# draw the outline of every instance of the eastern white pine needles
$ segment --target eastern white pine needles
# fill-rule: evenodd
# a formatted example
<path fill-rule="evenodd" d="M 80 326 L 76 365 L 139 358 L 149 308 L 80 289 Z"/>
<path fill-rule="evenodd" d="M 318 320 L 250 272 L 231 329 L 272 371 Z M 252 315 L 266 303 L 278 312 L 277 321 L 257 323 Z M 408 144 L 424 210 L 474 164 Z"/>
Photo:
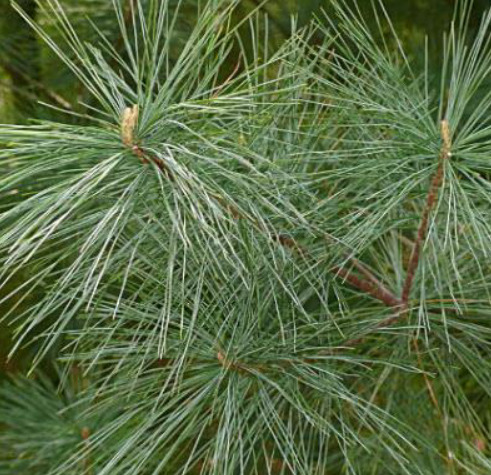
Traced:
<path fill-rule="evenodd" d="M 7 298 L 37 296 L 26 312 L 4 316 L 17 329 L 15 349 L 29 342 L 39 345 L 35 365 L 46 359 L 58 360 L 52 380 L 16 380 L 2 390 L 10 395 L 0 406 L 1 473 L 91 474 L 383 474 L 489 473 L 490 319 L 490 95 L 483 90 L 491 72 L 490 12 L 472 39 L 468 30 L 470 2 L 461 1 L 444 47 L 440 90 L 430 90 L 430 67 L 421 77 L 412 67 L 397 36 L 383 37 L 382 25 L 393 28 L 382 4 L 374 5 L 373 14 L 382 31 L 373 34 L 355 4 L 334 3 L 335 15 L 326 15 L 304 31 L 297 31 L 272 55 L 260 29 L 252 28 L 252 59 L 232 21 L 234 2 L 210 2 L 200 6 L 199 20 L 174 56 L 179 7 L 170 1 L 135 1 L 129 9 L 114 0 L 121 44 L 115 46 L 103 33 L 96 44 L 83 43 L 57 0 L 39 4 L 56 21 L 65 45 L 57 45 L 42 28 L 25 18 L 91 93 L 81 125 L 48 122 L 24 126 L 0 126 L 1 160 L 12 167 L 0 180 L 0 194 L 19 189 L 21 199 L 2 210 L 0 245 L 3 287 L 21 272 L 28 277 Z M 236 48 L 232 72 L 223 73 Z M 46 431 L 45 412 L 56 422 Z"/>

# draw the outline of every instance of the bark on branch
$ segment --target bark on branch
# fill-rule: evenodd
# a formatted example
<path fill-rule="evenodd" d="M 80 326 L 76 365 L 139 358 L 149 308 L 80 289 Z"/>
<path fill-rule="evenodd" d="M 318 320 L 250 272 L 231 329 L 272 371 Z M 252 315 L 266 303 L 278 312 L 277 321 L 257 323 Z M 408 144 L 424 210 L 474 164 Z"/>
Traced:
<path fill-rule="evenodd" d="M 432 178 L 429 190 L 427 194 L 425 206 L 423 210 L 415 241 L 413 247 L 409 261 L 401 297 L 398 304 L 394 308 L 396 312 L 392 315 L 378 323 L 372 330 L 390 327 L 408 314 L 409 308 L 409 300 L 420 261 L 422 248 L 426 240 L 428 232 L 430 217 L 437 204 L 439 195 L 443 182 L 446 162 L 451 158 L 451 150 L 452 146 L 451 133 L 448 121 L 444 119 L 441 123 L 441 133 L 442 145 L 438 159 L 438 166 Z M 356 339 L 346 342 L 346 346 L 356 346 L 364 341 L 364 336 Z"/>
<path fill-rule="evenodd" d="M 418 230 L 417 235 L 409 262 L 405 282 L 403 288 L 401 299 L 404 307 L 407 310 L 409 299 L 416 273 L 418 269 L 419 265 L 422 247 L 426 241 L 430 216 L 438 201 L 439 193 L 443 182 L 445 167 L 445 163 L 451 158 L 451 135 L 448 121 L 445 120 L 441 122 L 441 135 L 443 144 L 440 152 L 437 169 L 432 179 Z"/>

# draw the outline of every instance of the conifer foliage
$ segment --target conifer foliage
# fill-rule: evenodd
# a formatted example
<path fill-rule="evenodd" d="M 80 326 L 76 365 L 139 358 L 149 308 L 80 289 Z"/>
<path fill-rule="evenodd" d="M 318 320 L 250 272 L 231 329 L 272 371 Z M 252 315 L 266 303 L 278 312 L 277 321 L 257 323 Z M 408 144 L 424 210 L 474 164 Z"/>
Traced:
<path fill-rule="evenodd" d="M 334 2 L 334 13 L 324 14 L 305 30 L 292 29 L 291 37 L 276 51 L 269 50 L 267 21 L 258 12 L 236 24 L 233 1 L 196 2 L 199 18 L 184 41 L 175 28 L 181 18 L 180 2 L 168 0 L 134 0 L 129 10 L 116 0 L 112 4 L 121 42 L 118 46 L 93 22 L 94 42 L 83 42 L 58 0 L 38 2 L 57 25 L 56 41 L 19 6 L 17 10 L 67 66 L 88 94 L 83 113 L 67 110 L 76 120 L 0 126 L 0 161 L 7 171 L 0 177 L 0 194 L 18 193 L 0 213 L 1 286 L 6 289 L 21 272 L 28 276 L 5 297 L 29 302 L 25 311 L 2 316 L 15 330 L 15 351 L 27 344 L 37 347 L 30 377 L 14 378 L 0 388 L 0 475 L 302 474 L 489 474 L 491 306 L 491 12 L 486 13 L 477 32 L 469 32 L 471 2 L 460 1 L 445 41 L 443 58 L 427 58 L 425 71 L 414 70 L 382 4 L 374 1 L 372 13 L 379 30 L 372 31 L 355 2 Z M 53 362 L 48 377 L 37 369 L 45 361 Z M 242 40 L 247 29 L 252 49 Z"/>

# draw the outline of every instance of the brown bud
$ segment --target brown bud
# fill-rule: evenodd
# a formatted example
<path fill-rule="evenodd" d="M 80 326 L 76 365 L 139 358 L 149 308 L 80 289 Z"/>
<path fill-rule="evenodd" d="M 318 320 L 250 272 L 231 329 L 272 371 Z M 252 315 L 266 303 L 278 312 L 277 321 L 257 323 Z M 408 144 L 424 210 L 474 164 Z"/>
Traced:
<path fill-rule="evenodd" d="M 121 134 L 122 140 L 124 145 L 130 147 L 134 145 L 134 131 L 136 127 L 138 121 L 139 111 L 138 105 L 134 105 L 134 106 L 126 108 L 123 112 L 121 120 Z"/>
<path fill-rule="evenodd" d="M 88 440 L 90 436 L 90 429 L 87 427 L 83 427 L 81 430 L 81 436 L 83 440 Z"/>

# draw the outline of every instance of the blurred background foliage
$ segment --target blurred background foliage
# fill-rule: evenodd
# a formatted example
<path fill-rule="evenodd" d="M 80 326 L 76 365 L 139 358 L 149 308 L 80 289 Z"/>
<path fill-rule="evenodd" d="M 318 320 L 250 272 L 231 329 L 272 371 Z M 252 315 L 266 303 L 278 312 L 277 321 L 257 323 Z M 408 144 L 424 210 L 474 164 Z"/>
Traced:
<path fill-rule="evenodd" d="M 90 105 L 90 100 L 68 69 L 61 62 L 37 37 L 33 31 L 12 7 L 9 0 L 0 0 L 0 122 L 5 123 L 24 123 L 29 121 L 45 119 L 83 121 L 83 114 Z M 426 37 L 431 57 L 438 61 L 443 32 L 447 29 L 455 8 L 455 0 L 385 0 L 384 4 L 404 45 L 416 67 L 423 65 Z M 265 14 L 258 17 L 268 31 L 268 46 L 275 49 L 290 35 L 293 25 L 300 27 L 307 25 L 313 17 L 322 15 L 323 10 L 329 15 L 331 0 L 242 0 L 236 12 L 235 21 L 240 22 L 255 8 Z M 60 0 L 81 39 L 93 39 L 94 31 L 89 19 L 106 35 L 116 49 L 122 50 L 123 42 L 119 35 L 110 0 Z M 6 374 L 27 367 L 29 360 L 28 350 L 18 353 L 15 359 L 7 361 L 10 337 L 9 329 L 3 325 L 0 329 L 0 379 Z M 53 20 L 42 8 L 43 0 L 38 3 L 34 0 L 18 0 L 18 4 L 58 42 L 62 40 Z M 199 0 L 175 0 L 175 4 L 181 3 L 181 12 L 177 34 L 185 39 L 199 11 Z M 0 316 L 13 309 L 15 314 L 20 314 L 30 304 L 19 296 L 14 299 L 5 299 L 15 283 L 4 288 L 0 296 Z M 471 25 L 478 26 L 482 11 L 489 6 L 489 0 L 475 0 L 474 14 Z M 358 4 L 370 21 L 371 1 L 361 0 Z M 7 196 L 0 196 L 0 206 L 4 206 L 16 199 L 14 192 Z M 248 25 L 245 21 L 240 31 L 246 46 L 248 41 Z M 227 63 L 231 72 L 237 63 L 233 52 Z M 28 278 L 29 269 L 24 269 L 17 277 L 21 282 Z M 136 0 L 118 0 L 125 2 L 129 20 L 132 3 Z M 69 109 L 81 115 L 69 115 L 60 111 Z M 231 73 L 224 70 L 224 75 Z"/>

